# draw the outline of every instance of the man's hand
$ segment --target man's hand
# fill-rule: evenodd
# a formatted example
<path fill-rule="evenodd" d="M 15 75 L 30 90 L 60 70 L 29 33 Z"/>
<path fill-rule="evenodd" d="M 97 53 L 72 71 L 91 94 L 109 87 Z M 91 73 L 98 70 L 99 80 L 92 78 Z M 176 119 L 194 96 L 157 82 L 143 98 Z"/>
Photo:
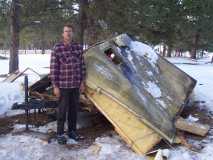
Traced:
<path fill-rule="evenodd" d="M 80 91 L 81 93 L 85 92 L 85 82 L 82 82 L 80 86 Z"/>
<path fill-rule="evenodd" d="M 58 98 L 60 97 L 60 89 L 58 87 L 54 87 L 53 90 L 54 95 Z"/>

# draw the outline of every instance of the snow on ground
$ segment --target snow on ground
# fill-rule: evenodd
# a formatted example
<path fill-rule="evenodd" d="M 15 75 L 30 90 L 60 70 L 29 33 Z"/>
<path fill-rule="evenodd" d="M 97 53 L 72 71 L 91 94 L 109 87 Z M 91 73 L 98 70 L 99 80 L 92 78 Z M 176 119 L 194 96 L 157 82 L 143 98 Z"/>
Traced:
<path fill-rule="evenodd" d="M 213 64 L 208 62 L 210 62 L 213 55 L 213 54 L 208 54 L 205 58 L 197 60 L 191 60 L 187 58 L 168 58 L 169 61 L 173 63 L 182 70 L 197 80 L 197 84 L 193 92 L 193 100 L 196 101 L 200 101 L 204 103 L 207 108 L 205 109 L 208 111 L 213 111 L 213 96 L 212 92 L 213 88 Z M 197 153 L 190 151 L 184 147 L 183 146 L 170 150 L 170 156 L 169 160 L 211 160 L 213 156 L 213 130 L 211 129 L 209 130 L 210 134 L 206 137 L 200 142 L 192 141 L 192 143 L 200 143 L 204 144 L 204 148 L 198 153 Z M 189 121 L 197 121 L 197 118 L 190 116 L 188 118 Z"/>
<path fill-rule="evenodd" d="M 49 68 L 45 68 L 48 67 L 49 67 L 50 58 L 50 54 L 20 54 L 19 57 L 19 70 L 22 71 L 26 68 L 29 67 L 33 69 L 40 74 L 44 74 L 49 72 Z M 0 74 L 7 74 L 9 70 L 9 60 L 0 60 Z M 5 56 L 5 55 L 0 54 L 0 55 Z"/>
<path fill-rule="evenodd" d="M 114 131 L 109 133 L 111 136 L 104 135 L 100 137 L 96 138 L 95 142 L 87 148 L 83 147 L 79 149 L 74 148 L 70 149 L 62 145 L 58 145 L 55 139 L 51 139 L 51 143 L 45 142 L 47 141 L 42 140 L 42 135 L 37 134 L 29 133 L 19 135 L 15 134 L 24 129 L 26 125 L 22 125 L 16 124 L 12 133 L 13 134 L 8 134 L 0 137 L 0 159 L 9 160 L 50 160 L 48 159 L 55 160 L 95 160 L 93 159 L 102 160 L 113 160 L 117 159 L 134 160 L 145 160 L 145 156 L 140 156 L 134 153 L 123 141 Z M 56 130 L 56 122 L 52 122 L 47 125 L 36 128 L 30 127 L 31 130 L 41 133 L 47 133 L 48 130 Z M 78 142 L 73 142 L 70 144 L 78 145 Z"/>
<path fill-rule="evenodd" d="M 24 94 L 21 88 L 21 85 L 18 83 L 12 83 L 14 84 L 6 83 L 0 83 L 0 91 L 1 89 L 0 96 L 0 118 L 1 116 L 1 115 L 6 113 L 11 107 L 14 102 L 23 102 L 23 98 Z"/>
<path fill-rule="evenodd" d="M 23 86 L 24 80 L 24 76 L 23 76 L 19 78 L 13 83 L 0 83 L 0 90 L 1 88 L 0 97 L 0 118 L 4 115 L 12 115 L 21 112 L 14 111 L 14 112 L 9 110 L 14 102 L 23 102 L 24 98 Z M 39 54 L 20 54 L 19 57 L 19 68 L 20 72 L 21 72 L 28 67 L 32 69 L 34 69 L 30 70 L 26 71 L 26 73 L 28 76 L 29 80 L 29 84 L 30 84 L 40 79 L 40 75 L 46 74 L 50 72 L 49 71 L 50 54 L 41 54 L 37 53 Z M 9 69 L 9 60 L 4 60 L 0 59 L 0 75 L 3 74 L 7 74 Z M 1 54 L 1 56 L 6 56 L 8 55 Z M 5 78 L 0 78 L 0 82 L 1 81 Z M 33 70 L 36 71 L 38 73 L 32 72 L 34 71 Z"/>
<path fill-rule="evenodd" d="M 145 160 L 145 158 L 137 155 L 130 150 L 122 141 L 119 136 L 107 137 L 100 137 L 95 140 L 94 144 L 89 147 L 85 149 L 69 149 L 64 146 L 59 146 L 56 142 L 48 143 L 38 138 L 33 136 L 19 135 L 14 135 L 8 134 L 0 139 L 0 159 L 5 160 L 95 160 L 93 159 L 100 160 L 113 160 L 117 159 L 134 160 Z"/>
<path fill-rule="evenodd" d="M 213 111 L 213 93 L 212 95 L 213 87 L 213 63 L 208 63 L 211 61 L 211 57 L 213 54 L 208 55 L 210 56 L 204 58 L 204 59 L 197 60 L 196 62 L 192 60 L 183 58 L 168 58 L 169 61 L 173 63 L 182 70 L 188 74 L 192 77 L 197 80 L 197 84 L 194 90 L 194 100 L 199 101 L 204 101 L 206 106 L 208 107 L 208 110 Z M 185 63 L 186 60 L 187 62 L 187 64 L 183 64 Z"/>
<path fill-rule="evenodd" d="M 49 144 L 37 137 L 32 135 L 15 135 L 9 134 L 0 136 L 0 159 L 5 160 L 45 160 L 49 159 L 58 160 L 88 160 L 92 159 L 103 160 L 109 159 L 142 160 L 146 158 L 137 155 L 125 144 L 117 134 L 113 132 L 112 136 L 103 135 L 103 136 L 97 138 L 93 144 L 87 148 L 71 149 L 59 145 L 54 141 Z M 205 101 L 208 110 L 213 111 L 213 96 L 212 92 L 213 88 L 213 64 L 209 63 L 212 55 L 211 56 L 195 61 L 184 58 L 169 58 L 168 60 L 190 75 L 198 81 L 194 93 L 194 100 L 199 101 Z M 213 156 L 213 131 L 211 128 L 209 135 L 200 142 L 192 142 L 195 143 L 204 143 L 204 148 L 198 153 L 193 152 L 182 146 L 170 149 L 170 154 L 168 160 L 211 160 Z M 17 83 L 9 84 L 0 83 L 0 114 L 7 112 L 13 102 L 23 100 L 23 93 L 20 88 L 20 84 L 23 80 L 18 80 Z M 20 55 L 20 71 L 27 67 L 31 67 L 32 68 L 41 74 L 50 72 L 48 68 L 44 68 L 49 66 L 49 54 L 41 55 L 43 54 L 34 54 L 24 55 Z M 8 60 L 0 60 L 0 74 L 6 74 L 8 71 Z M 56 124 L 52 123 L 48 125 L 35 130 L 42 132 L 47 132 L 48 128 L 54 129 L 55 125 Z M 23 125 L 17 126 L 14 128 L 23 128 Z M 189 117 L 189 120 L 196 120 L 192 117 Z"/>

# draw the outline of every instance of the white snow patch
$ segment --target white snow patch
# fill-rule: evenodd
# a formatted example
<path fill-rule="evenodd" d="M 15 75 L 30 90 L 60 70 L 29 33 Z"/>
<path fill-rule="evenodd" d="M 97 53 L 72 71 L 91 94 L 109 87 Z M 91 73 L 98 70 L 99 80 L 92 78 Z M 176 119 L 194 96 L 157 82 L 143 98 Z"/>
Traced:
<path fill-rule="evenodd" d="M 67 140 L 67 144 L 70 144 L 68 145 L 73 144 L 78 144 L 78 142 L 73 139 L 69 138 Z"/>
<path fill-rule="evenodd" d="M 149 46 L 143 43 L 136 41 L 131 41 L 130 48 L 131 50 L 140 56 L 142 56 L 146 58 L 151 64 L 154 67 L 156 67 L 156 62 L 157 64 L 158 56 L 156 52 L 155 54 L 155 51 Z"/>
<path fill-rule="evenodd" d="M 157 103 L 158 101 L 162 107 L 166 109 L 167 109 L 167 106 L 163 100 L 157 99 Z"/>
<path fill-rule="evenodd" d="M 13 116 L 23 114 L 26 112 L 23 110 L 10 110 L 10 109 L 4 113 L 4 116 L 10 117 Z"/>
<path fill-rule="evenodd" d="M 16 132 L 18 130 L 23 129 L 27 126 L 24 124 L 17 124 L 13 125 L 13 132 Z"/>
<path fill-rule="evenodd" d="M 208 145 L 204 147 L 201 151 L 202 152 L 197 153 L 197 154 L 194 152 L 192 152 L 183 147 L 179 147 L 175 149 L 169 151 L 172 151 L 169 153 L 171 153 L 168 159 L 169 160 L 211 160 L 213 156 L 213 145 L 212 143 L 208 143 Z"/>
<path fill-rule="evenodd" d="M 95 153 L 98 155 L 96 155 L 98 160 L 111 159 L 119 159 L 136 160 L 145 160 L 145 157 L 141 156 L 138 155 L 132 152 L 129 149 L 122 141 L 119 136 L 115 136 L 111 137 L 102 137 L 96 138 L 95 143 L 96 146 L 99 147 L 99 151 Z M 88 158 L 92 160 L 92 157 L 90 157 Z M 90 148 L 92 148 L 91 146 Z"/>
<path fill-rule="evenodd" d="M 54 121 L 47 124 L 48 125 L 41 126 L 37 128 L 33 128 L 30 130 L 38 131 L 39 132 L 46 133 L 50 130 L 53 130 L 55 133 L 57 130 L 57 123 L 58 122 Z M 67 126 L 65 124 L 65 130 Z"/>
<path fill-rule="evenodd" d="M 157 98 L 161 97 L 161 91 L 159 87 L 154 83 L 150 81 L 146 84 L 149 86 L 144 88 L 155 98 Z"/>
<path fill-rule="evenodd" d="M 179 147 L 179 148 L 171 150 L 170 155 L 168 159 L 169 160 L 198 160 L 196 157 L 196 155 L 192 155 L 190 152 L 186 151 L 187 150 L 183 147 Z"/>
<path fill-rule="evenodd" d="M 198 154 L 198 159 L 201 160 L 211 160 L 213 156 L 213 144 L 211 143 L 210 143 L 200 152 L 202 153 Z"/>
<path fill-rule="evenodd" d="M 24 94 L 24 93 L 21 88 L 21 85 L 18 83 L 0 83 L 0 90 L 1 88 L 0 97 L 0 117 L 3 113 L 4 114 L 10 109 L 11 109 L 12 104 L 16 102 L 23 102 L 24 100 L 23 96 Z"/>
<path fill-rule="evenodd" d="M 172 101 L 172 98 L 169 96 L 166 97 L 166 98 L 171 101 Z"/>
<path fill-rule="evenodd" d="M 128 54 L 128 60 L 132 62 L 133 58 L 131 54 Z"/>
<path fill-rule="evenodd" d="M 128 53 L 128 57 L 127 57 L 130 62 L 135 70 L 136 72 L 137 69 L 133 61 L 134 58 L 132 57 L 131 52 L 126 52 Z"/>
<path fill-rule="evenodd" d="M 49 67 L 48 69 L 50 62 L 50 54 L 30 54 L 26 53 L 28 54 L 20 54 L 19 57 L 19 70 L 22 71 L 26 68 L 28 67 L 33 69 L 39 73 L 40 74 L 44 74 L 49 73 Z M 9 59 L 7 60 L 0 60 L 0 65 L 1 71 L 0 69 L 0 74 L 7 74 L 9 70 Z"/>
<path fill-rule="evenodd" d="M 179 68 L 188 74 L 192 77 L 197 80 L 197 84 L 193 92 L 194 92 L 194 99 L 198 101 L 204 101 L 206 106 L 208 107 L 208 110 L 213 111 L 213 93 L 212 95 L 213 87 L 213 64 L 192 65 L 182 64 L 176 64 Z"/>
<path fill-rule="evenodd" d="M 200 119 L 195 117 L 194 117 L 191 115 L 189 115 L 186 120 L 189 122 L 196 122 Z"/>
<path fill-rule="evenodd" d="M 95 140 L 94 144 L 87 148 L 75 149 L 76 148 L 69 149 L 62 145 L 58 145 L 56 141 L 52 142 L 48 144 L 48 143 L 35 136 L 27 135 L 14 135 L 8 134 L 0 137 L 0 159 L 5 160 L 68 160 L 72 159 L 79 160 L 77 159 L 88 160 L 92 160 L 96 159 L 97 160 L 114 159 L 137 160 L 145 160 L 145 157 L 136 154 L 128 147 L 121 140 L 118 136 L 108 137 L 100 137 Z M 77 144 L 73 142 L 70 144 L 74 145 Z"/>
<path fill-rule="evenodd" d="M 11 83 L 5 83 L 1 82 L 0 85 L 1 92 L 0 93 L 0 116 L 8 116 L 23 113 L 23 111 L 12 111 L 10 110 L 13 103 L 18 102 L 23 102 L 24 98 L 24 93 L 21 87 L 21 83 L 22 85 L 24 81 L 24 76 L 19 77 L 15 82 Z M 20 54 L 19 57 L 19 70 L 22 71 L 28 67 L 31 68 L 40 74 L 45 74 L 49 73 L 50 54 L 50 50 L 45 51 L 49 54 L 39 54 L 41 53 L 35 54 L 31 54 L 36 51 L 34 50 L 31 50 L 27 51 L 27 54 Z M 0 74 L 6 74 L 8 73 L 9 65 L 9 59 L 7 60 L 0 60 L 0 65 L 1 71 L 0 69 Z M 40 77 L 31 71 L 27 71 L 26 73 L 28 76 L 29 80 L 29 84 L 31 84 L 40 79 Z M 19 51 L 22 52 L 22 50 Z M 0 79 L 3 80 L 3 78 Z"/>
<path fill-rule="evenodd" d="M 147 71 L 147 73 L 149 76 L 153 76 L 153 73 L 151 71 Z"/>

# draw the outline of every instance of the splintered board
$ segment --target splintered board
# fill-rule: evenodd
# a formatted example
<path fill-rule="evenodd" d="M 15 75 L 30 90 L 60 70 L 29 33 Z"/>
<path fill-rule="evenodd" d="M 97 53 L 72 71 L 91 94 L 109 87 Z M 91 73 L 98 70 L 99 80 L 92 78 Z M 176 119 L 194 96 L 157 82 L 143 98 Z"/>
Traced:
<path fill-rule="evenodd" d="M 115 128 L 115 129 L 118 133 L 129 146 L 137 153 L 141 155 L 142 155 L 146 153 L 156 145 L 161 139 L 161 137 L 153 130 L 148 127 L 138 118 L 131 112 L 113 99 L 113 98 L 104 94 L 99 91 L 98 92 L 93 90 L 89 88 L 87 88 L 86 94 L 99 110 L 112 124 Z"/>

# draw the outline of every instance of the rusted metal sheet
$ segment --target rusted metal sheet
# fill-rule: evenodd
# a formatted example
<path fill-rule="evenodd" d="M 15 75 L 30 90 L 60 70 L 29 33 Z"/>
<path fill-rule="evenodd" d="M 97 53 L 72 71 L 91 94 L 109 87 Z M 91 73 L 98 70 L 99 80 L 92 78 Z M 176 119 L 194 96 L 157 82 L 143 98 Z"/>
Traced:
<path fill-rule="evenodd" d="M 95 90 L 101 89 L 118 101 L 127 109 L 144 123 L 170 142 L 174 141 L 176 129 L 175 131 L 174 121 L 177 114 L 181 111 L 183 106 L 196 83 L 195 80 L 162 57 L 156 54 L 149 46 L 137 41 L 132 40 L 127 34 L 123 34 L 88 49 L 85 55 L 87 70 L 87 86 Z"/>

